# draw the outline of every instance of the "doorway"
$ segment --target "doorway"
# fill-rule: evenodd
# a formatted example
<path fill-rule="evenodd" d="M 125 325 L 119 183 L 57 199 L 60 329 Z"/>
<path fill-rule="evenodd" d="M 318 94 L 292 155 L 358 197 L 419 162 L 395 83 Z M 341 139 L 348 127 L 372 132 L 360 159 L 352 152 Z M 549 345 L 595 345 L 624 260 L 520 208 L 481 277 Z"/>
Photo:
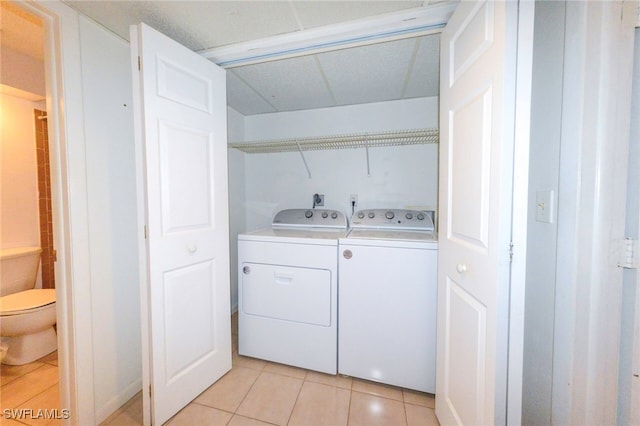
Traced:
<path fill-rule="evenodd" d="M 2 233 L 0 237 L 2 248 L 23 247 L 38 247 L 42 249 L 35 288 L 55 288 L 55 280 L 51 186 L 49 157 L 44 50 L 44 22 L 37 16 L 12 3 L 2 1 L 2 40 L 2 74 L 1 88 L 3 122 L 2 131 Z M 60 413 L 57 351 L 42 358 L 23 365 L 1 365 L 3 407 L 14 409 L 26 406 Z"/>
<path fill-rule="evenodd" d="M 20 1 L 9 3 L 21 13 L 34 16 L 42 22 L 42 30 L 39 34 L 39 43 L 44 46 L 44 92 L 46 96 L 47 126 L 49 140 L 52 228 L 57 261 L 55 270 L 58 347 L 58 395 L 60 407 L 74 414 L 74 419 L 77 424 L 93 423 L 93 384 L 91 378 L 91 352 L 81 345 L 75 346 L 75 340 L 87 339 L 86 327 L 91 324 L 80 323 L 73 327 L 72 318 L 90 318 L 90 306 L 84 304 L 73 306 L 74 295 L 79 300 L 84 300 L 82 295 L 83 287 L 79 284 L 72 289 L 72 283 L 89 283 L 88 273 L 89 255 L 86 242 L 86 191 L 82 188 L 84 184 L 84 170 L 78 170 L 78 158 L 83 156 L 74 142 L 82 139 L 81 86 L 77 74 L 80 65 L 76 62 L 80 56 L 77 41 L 77 18 L 61 3 L 41 3 Z M 36 44 L 32 41 L 27 42 L 20 37 L 21 44 Z M 71 252 L 75 261 L 71 263 Z M 65 73 L 61 72 L 64 64 Z M 29 37 L 35 34 L 30 32 Z"/>

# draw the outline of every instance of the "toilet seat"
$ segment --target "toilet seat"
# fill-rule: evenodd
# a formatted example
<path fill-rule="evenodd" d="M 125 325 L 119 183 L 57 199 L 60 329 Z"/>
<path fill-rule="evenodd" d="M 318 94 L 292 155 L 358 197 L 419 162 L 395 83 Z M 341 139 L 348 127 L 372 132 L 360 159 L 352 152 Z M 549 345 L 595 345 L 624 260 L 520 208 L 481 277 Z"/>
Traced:
<path fill-rule="evenodd" d="M 55 289 L 33 289 L 7 295 L 0 298 L 0 315 L 5 316 L 16 315 L 33 312 L 46 308 L 55 302 Z"/>

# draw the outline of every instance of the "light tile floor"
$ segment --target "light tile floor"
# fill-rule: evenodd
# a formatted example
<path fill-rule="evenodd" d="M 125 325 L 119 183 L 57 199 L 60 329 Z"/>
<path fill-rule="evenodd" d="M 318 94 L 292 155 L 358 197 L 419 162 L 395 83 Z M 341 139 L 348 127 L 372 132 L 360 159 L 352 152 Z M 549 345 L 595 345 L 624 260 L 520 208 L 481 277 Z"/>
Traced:
<path fill-rule="evenodd" d="M 191 426 L 220 425 L 240 426 L 247 425 L 394 425 L 439 425 L 434 413 L 434 396 L 427 394 L 342 376 L 334 376 L 237 355 L 237 315 L 232 317 L 233 353 L 233 369 L 166 423 L 171 426 L 187 425 Z M 32 363 L 22 366 L 1 366 L 0 408 L 59 409 L 57 352 Z M 136 426 L 142 424 L 142 401 L 139 393 L 103 422 L 103 426 Z M 10 426 L 25 425 L 55 425 L 60 423 L 56 420 L 6 419 L 0 416 L 0 424 Z"/>
<path fill-rule="evenodd" d="M 52 419 L 37 418 L 39 409 L 45 409 L 52 413 L 54 409 L 60 411 L 60 404 L 58 388 L 58 368 L 57 351 L 31 363 L 19 366 L 12 366 L 1 364 L 0 369 L 0 412 L 0 425 L 55 425 L 60 424 L 60 420 Z M 23 418 L 19 419 L 5 418 L 5 409 L 19 410 L 23 408 Z M 32 414 L 27 414 L 25 410 L 34 410 Z"/>
<path fill-rule="evenodd" d="M 233 369 L 167 422 L 168 426 L 193 425 L 225 425 L 234 426 L 283 425 L 308 425 L 312 426 L 329 425 L 393 425 L 439 425 L 433 409 L 435 401 L 433 395 L 413 391 L 342 376 L 334 376 L 237 355 L 237 315 L 232 316 L 233 353 Z M 102 426 L 119 426 L 140 425 L 142 417 L 141 398 L 139 394 L 104 422 Z"/>

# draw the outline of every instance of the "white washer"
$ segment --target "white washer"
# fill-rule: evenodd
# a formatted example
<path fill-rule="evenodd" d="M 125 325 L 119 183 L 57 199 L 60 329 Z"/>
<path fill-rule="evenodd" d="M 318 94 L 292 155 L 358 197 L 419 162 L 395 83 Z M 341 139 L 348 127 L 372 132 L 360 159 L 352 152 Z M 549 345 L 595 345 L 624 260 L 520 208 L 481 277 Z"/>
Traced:
<path fill-rule="evenodd" d="M 272 228 L 238 235 L 239 293 L 239 354 L 332 374 L 337 374 L 337 258 L 338 240 L 347 234 L 347 221 L 345 215 L 338 211 L 319 209 L 293 209 L 280 211 L 274 218 Z"/>
<path fill-rule="evenodd" d="M 437 255 L 438 245 L 431 214 L 409 210 L 375 210 L 358 211 L 352 216 L 350 234 L 339 241 L 339 373 L 419 391 L 435 393 L 437 270 Z"/>

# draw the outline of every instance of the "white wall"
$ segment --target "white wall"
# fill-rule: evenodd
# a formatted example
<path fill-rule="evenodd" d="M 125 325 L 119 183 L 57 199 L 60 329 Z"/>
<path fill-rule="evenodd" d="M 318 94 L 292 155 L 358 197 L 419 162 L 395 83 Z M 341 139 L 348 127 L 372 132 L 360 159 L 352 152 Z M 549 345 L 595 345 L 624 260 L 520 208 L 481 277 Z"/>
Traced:
<path fill-rule="evenodd" d="M 409 129 L 426 127 L 433 128 L 438 127 L 438 97 L 431 97 L 347 106 L 247 116 L 245 122 L 245 141 L 331 135 L 336 134 Z"/>
<path fill-rule="evenodd" d="M 237 240 L 237 235 L 245 230 L 245 156 L 242 152 L 235 149 L 228 149 L 228 156 L 229 211 L 230 254 L 231 302 L 231 312 L 237 311 L 238 297 Z M 228 126 L 227 127 L 227 133 L 229 141 L 240 141 L 244 140 L 244 116 L 231 108 L 228 108 L 227 113 Z"/>
<path fill-rule="evenodd" d="M 45 96 L 45 83 L 44 66 L 43 62 L 32 57 L 8 48 L 2 48 L 2 60 L 0 61 L 1 67 L 0 75 L 2 75 L 2 84 L 17 88 L 41 96 Z"/>
<path fill-rule="evenodd" d="M 95 415 L 98 423 L 137 393 L 141 386 L 141 350 L 139 280 L 138 267 L 134 146 L 131 76 L 128 44 L 92 21 L 80 16 L 80 31 L 86 158 L 91 279 L 91 305 L 92 317 Z"/>
<path fill-rule="evenodd" d="M 41 107 L 37 103 L 12 96 L 0 94 L 0 104 L 2 120 L 2 136 L 0 148 L 0 204 L 1 208 L 0 241 L 2 248 L 7 248 L 25 246 L 40 246 L 38 193 L 37 174 L 36 141 L 33 110 Z"/>
<path fill-rule="evenodd" d="M 620 355 L 618 415 L 618 424 L 633 424 L 640 421 L 640 393 L 634 394 L 632 390 L 633 386 L 640 389 L 640 379 L 632 374 L 639 374 L 640 358 L 640 352 L 634 353 L 634 344 L 639 345 L 634 339 L 634 334 L 636 327 L 640 330 L 640 312 L 635 310 L 640 306 L 640 290 L 638 286 L 640 282 L 638 270 L 626 268 L 623 273 L 622 304 L 622 320 L 620 350 Z M 630 140 L 628 167 L 625 236 L 636 240 L 640 238 L 640 119 L 640 29 L 635 30 L 635 40 L 634 66 Z M 632 410 L 636 410 L 633 418 Z"/>
<path fill-rule="evenodd" d="M 1 248 L 23 247 L 30 246 L 40 247 L 39 197 L 37 167 L 36 140 L 33 109 L 45 109 L 41 102 L 36 102 L 5 94 L 0 94 L 0 115 L 2 119 L 0 149 L 0 244 Z M 35 288 L 42 288 L 41 265 L 39 264 Z"/>
<path fill-rule="evenodd" d="M 526 425 L 551 424 L 551 412 L 554 310 L 555 305 L 557 221 L 554 214 L 553 223 L 536 222 L 536 192 L 542 190 L 553 190 L 555 194 L 554 201 L 557 209 L 562 96 L 564 22 L 565 2 L 536 2 L 535 13 L 530 156 L 527 258 L 524 352 L 523 364 L 522 423 Z"/>
<path fill-rule="evenodd" d="M 398 147 L 370 148 L 370 176 L 367 176 L 366 149 L 350 149 L 304 152 L 313 178 L 309 178 L 299 153 L 245 154 L 246 230 L 270 226 L 274 213 L 285 208 L 311 208 L 313 193 L 325 194 L 325 208 L 337 209 L 351 215 L 350 194 L 358 194 L 358 208 L 374 208 L 435 207 L 437 202 L 437 172 L 438 144 Z M 245 141 L 409 129 L 438 127 L 438 99 L 433 97 L 360 105 L 249 116 L 245 117 Z"/>

